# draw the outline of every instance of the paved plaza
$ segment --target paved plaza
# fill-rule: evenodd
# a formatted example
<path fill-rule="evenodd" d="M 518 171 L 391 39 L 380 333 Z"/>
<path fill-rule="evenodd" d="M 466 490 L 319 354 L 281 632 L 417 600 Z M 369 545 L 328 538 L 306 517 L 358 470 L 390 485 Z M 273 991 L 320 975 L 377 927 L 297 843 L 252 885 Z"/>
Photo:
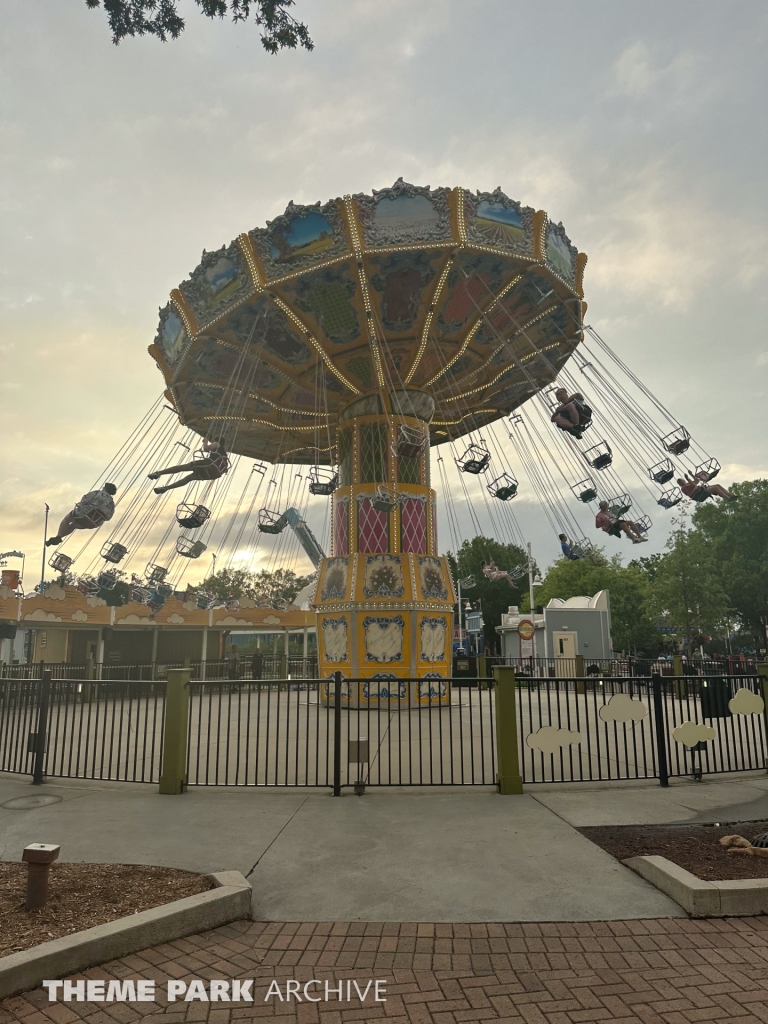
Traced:
<path fill-rule="evenodd" d="M 477 1024 L 496 1021 L 511 1024 L 579 1024 L 611 1020 L 627 1024 L 689 1024 L 730 1020 L 738 1024 L 764 1024 L 768 1019 L 768 918 L 701 921 L 674 919 L 582 923 L 478 924 L 284 923 L 238 922 L 211 932 L 164 944 L 87 971 L 78 977 L 109 979 L 150 978 L 159 981 L 157 1002 L 124 1004 L 50 1003 L 42 989 L 0 1003 L 0 1024 L 76 1024 L 128 1024 L 132 1021 L 196 1022 L 273 1021 L 277 1024 L 342 1024 L 382 1020 L 390 1024 Z M 386 1002 L 361 1001 L 354 996 L 349 1002 L 283 1002 L 266 996 L 273 980 L 285 991 L 287 980 L 329 982 L 330 990 L 356 979 L 362 992 L 370 979 L 385 979 Z M 254 978 L 252 1004 L 164 1001 L 166 979 Z"/>

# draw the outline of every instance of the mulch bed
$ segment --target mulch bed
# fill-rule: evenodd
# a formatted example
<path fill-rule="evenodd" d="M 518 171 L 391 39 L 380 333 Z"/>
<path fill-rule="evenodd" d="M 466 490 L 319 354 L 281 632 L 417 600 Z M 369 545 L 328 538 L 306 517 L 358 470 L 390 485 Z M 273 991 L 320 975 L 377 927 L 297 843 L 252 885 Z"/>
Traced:
<path fill-rule="evenodd" d="M 27 875 L 26 865 L 18 862 L 0 862 L 0 956 L 27 949 L 44 942 L 210 890 L 214 886 L 211 880 L 199 875 L 180 870 L 148 866 L 67 863 L 51 865 L 48 900 L 43 908 L 28 912 L 24 910 Z"/>
<path fill-rule="evenodd" d="M 704 824 L 584 827 L 577 829 L 580 833 L 620 861 L 635 856 L 663 856 L 705 881 L 754 878 L 768 878 L 768 859 L 729 853 L 718 842 L 722 836 L 739 835 L 750 841 L 756 836 L 768 831 L 768 821 L 754 821 L 712 825 Z"/>

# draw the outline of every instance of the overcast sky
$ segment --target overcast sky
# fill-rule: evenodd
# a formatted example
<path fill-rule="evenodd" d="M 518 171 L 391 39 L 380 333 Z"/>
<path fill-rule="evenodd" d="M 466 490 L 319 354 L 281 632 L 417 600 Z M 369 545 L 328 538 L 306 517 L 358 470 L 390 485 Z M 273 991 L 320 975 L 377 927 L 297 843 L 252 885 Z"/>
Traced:
<path fill-rule="evenodd" d="M 309 202 L 390 185 L 400 175 L 412 183 L 502 190 L 564 224 L 574 243 L 590 257 L 585 277 L 588 319 L 723 466 L 722 482 L 766 475 L 766 125 L 768 8 L 763 0 L 536 0 L 297 0 L 296 14 L 309 24 L 316 50 L 265 54 L 254 26 L 208 21 L 182 1 L 188 28 L 175 43 L 136 38 L 113 47 L 103 11 L 89 11 L 84 0 L 4 0 L 0 13 L 0 211 L 0 486 L 0 551 L 17 546 L 38 564 L 44 501 L 57 521 L 98 475 L 161 390 L 161 376 L 146 351 L 155 334 L 158 306 L 208 251 L 283 211 L 288 201 Z M 515 507 L 542 565 L 559 553 L 536 505 L 523 493 Z M 644 552 L 662 548 L 666 530 L 661 517 Z M 629 547 L 610 540 L 611 552 Z"/>

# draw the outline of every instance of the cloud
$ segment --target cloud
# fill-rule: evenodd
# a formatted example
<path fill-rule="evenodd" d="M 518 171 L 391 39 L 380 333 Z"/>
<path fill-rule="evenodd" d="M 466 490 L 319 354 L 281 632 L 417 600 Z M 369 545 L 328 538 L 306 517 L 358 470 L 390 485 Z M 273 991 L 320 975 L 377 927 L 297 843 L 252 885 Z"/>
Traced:
<path fill-rule="evenodd" d="M 84 622 L 88 621 L 88 615 L 82 609 L 78 609 L 71 614 L 71 619 L 76 622 Z"/>
<path fill-rule="evenodd" d="M 134 613 L 131 613 L 121 618 L 116 618 L 116 624 L 146 624 L 149 620 L 149 615 L 141 616 Z"/>
<path fill-rule="evenodd" d="M 61 622 L 63 621 L 61 617 L 56 615 L 52 612 L 47 612 L 42 609 L 38 608 L 23 615 L 23 619 L 31 621 Z"/>
<path fill-rule="evenodd" d="M 664 82 L 665 88 L 669 89 L 670 85 L 680 87 L 690 83 L 692 71 L 696 62 L 692 54 L 681 53 L 665 66 L 654 66 L 649 49 L 644 42 L 639 41 L 626 48 L 613 65 L 614 93 L 637 98 L 646 94 L 657 84 Z"/>
<path fill-rule="evenodd" d="M 281 620 L 278 616 L 272 615 L 268 615 L 263 620 L 264 624 L 276 625 L 280 624 Z"/>
<path fill-rule="evenodd" d="M 177 613 L 173 613 L 166 618 L 166 622 L 170 624 L 181 624 L 185 622 L 185 618 Z"/>
<path fill-rule="evenodd" d="M 91 595 L 86 598 L 86 604 L 92 607 L 97 607 L 106 605 L 106 600 L 95 595 Z"/>
<path fill-rule="evenodd" d="M 566 729 L 558 729 L 552 726 L 541 727 L 536 733 L 529 734 L 526 738 L 526 744 L 530 747 L 541 751 L 547 754 L 553 754 L 563 747 L 578 744 L 582 741 L 582 735 L 578 732 L 571 732 Z"/>
<path fill-rule="evenodd" d="M 634 700 L 628 694 L 618 693 L 612 696 L 606 704 L 599 709 L 599 717 L 605 722 L 619 722 L 640 721 L 647 716 L 648 710 L 645 704 L 640 700 Z"/>
<path fill-rule="evenodd" d="M 247 620 L 235 617 L 230 615 L 215 621 L 215 625 L 252 625 Z"/>
<path fill-rule="evenodd" d="M 757 694 L 745 687 L 741 687 L 729 702 L 728 707 L 732 714 L 748 715 L 761 713 L 764 709 L 764 702 L 761 696 Z"/>
<path fill-rule="evenodd" d="M 672 734 L 673 738 L 678 742 L 688 747 L 694 747 L 697 743 L 711 740 L 715 738 L 716 732 L 714 728 L 701 724 L 688 721 L 675 729 Z"/>
<path fill-rule="evenodd" d="M 54 583 L 47 588 L 45 592 L 45 597 L 46 599 L 62 601 L 66 598 L 66 594 L 64 588 Z"/>

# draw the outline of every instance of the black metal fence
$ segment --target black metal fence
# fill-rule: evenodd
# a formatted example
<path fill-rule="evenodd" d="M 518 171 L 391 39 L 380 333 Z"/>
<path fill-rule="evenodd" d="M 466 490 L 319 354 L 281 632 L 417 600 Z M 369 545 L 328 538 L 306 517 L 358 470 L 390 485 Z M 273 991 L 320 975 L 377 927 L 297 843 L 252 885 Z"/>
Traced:
<path fill-rule="evenodd" d="M 290 786 L 352 786 L 493 785 L 496 779 L 493 692 L 470 684 L 465 680 L 446 682 L 443 696 L 423 686 L 424 680 L 401 680 L 382 697 L 365 697 L 365 689 L 370 680 L 343 680 L 337 705 L 334 684 L 322 680 L 276 683 L 245 681 L 200 682 L 191 684 L 188 750 L 189 785 Z M 350 692 L 360 697 L 350 701 Z"/>
<path fill-rule="evenodd" d="M 756 676 L 741 677 L 703 676 L 671 679 L 657 675 L 641 678 L 594 678 L 548 680 L 518 679 L 517 714 L 520 737 L 521 772 L 525 783 L 659 778 L 663 785 L 671 777 L 752 770 L 766 768 L 766 721 L 762 680 Z"/>
<path fill-rule="evenodd" d="M 193 680 L 253 679 L 253 667 L 251 659 L 230 659 L 204 661 L 122 664 L 107 662 L 86 664 L 54 663 L 0 664 L 0 679 L 39 679 L 43 669 L 51 672 L 54 679 L 82 680 L 91 677 L 97 680 L 144 680 L 148 681 L 165 680 L 169 669 L 189 667 Z M 259 679 L 283 679 L 287 676 L 292 679 L 311 679 L 317 676 L 317 656 L 305 658 L 271 654 L 263 656 Z"/>
<path fill-rule="evenodd" d="M 489 683 L 469 680 L 392 680 L 372 686 L 370 680 L 228 680 L 190 681 L 186 771 L 189 785 L 327 787 L 338 793 L 346 786 L 494 785 L 497 771 L 496 692 Z M 669 778 L 754 770 L 767 768 L 766 680 L 757 676 L 690 676 L 671 678 L 656 674 L 643 677 L 517 678 L 514 693 L 521 774 L 525 784 L 657 778 L 664 786 Z M 45 776 L 157 783 L 160 779 L 166 702 L 166 681 L 56 679 L 46 670 L 43 679 L 0 679 L 0 771 L 32 775 L 39 783 Z"/>

